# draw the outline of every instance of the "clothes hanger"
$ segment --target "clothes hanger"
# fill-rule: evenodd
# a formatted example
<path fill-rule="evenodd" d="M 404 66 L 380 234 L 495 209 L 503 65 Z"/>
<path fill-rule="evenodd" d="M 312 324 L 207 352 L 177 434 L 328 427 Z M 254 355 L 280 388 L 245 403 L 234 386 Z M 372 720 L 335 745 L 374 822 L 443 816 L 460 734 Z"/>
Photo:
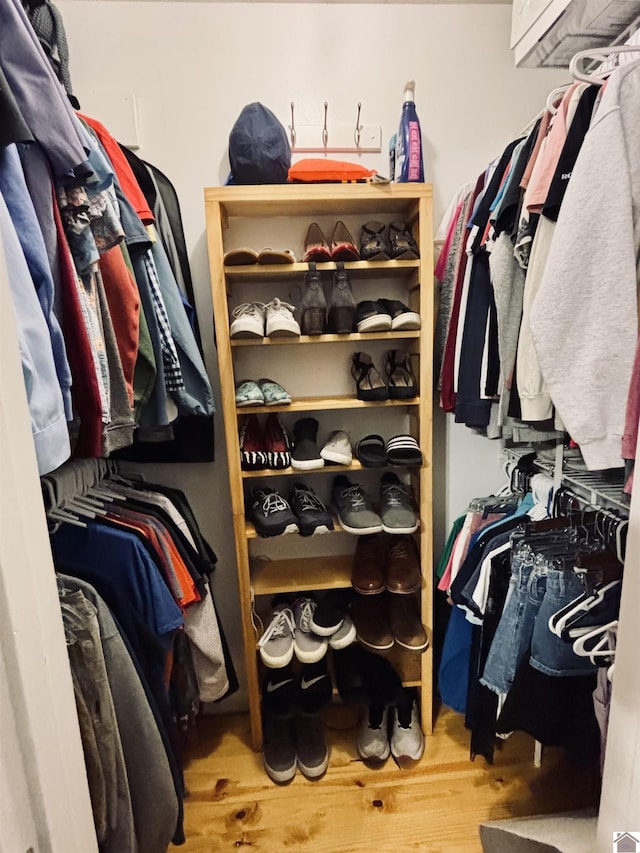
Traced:
<path fill-rule="evenodd" d="M 574 84 L 572 83 L 568 83 L 553 89 L 548 95 L 545 107 L 546 111 L 553 115 L 557 114 L 558 108 L 555 103 L 555 102 L 560 96 L 565 94 L 568 89 Z"/>
<path fill-rule="evenodd" d="M 614 620 L 604 625 L 599 627 L 575 640 L 573 644 L 574 653 L 582 657 L 589 657 L 595 663 L 594 658 L 607 657 L 611 658 L 615 656 L 615 649 L 618 625 L 618 620 Z"/>
<path fill-rule="evenodd" d="M 549 630 L 557 636 L 567 639 L 576 637 L 587 633 L 595 627 L 593 625 L 580 627 L 580 621 L 590 614 L 597 608 L 602 606 L 608 599 L 616 614 L 619 609 L 621 580 L 615 580 L 596 589 L 593 593 L 585 592 L 550 617 L 548 622 Z M 611 620 L 604 618 L 607 622 Z"/>
<path fill-rule="evenodd" d="M 596 69 L 594 73 L 588 74 L 584 66 L 584 60 L 592 61 L 595 59 L 601 59 L 605 62 L 620 54 L 635 52 L 640 60 L 640 45 L 620 45 L 607 48 L 596 48 L 579 51 L 572 57 L 569 67 L 569 72 L 575 80 L 581 81 L 596 85 L 603 85 L 606 78 L 616 66 L 604 69 L 599 77 L 599 68 Z"/>

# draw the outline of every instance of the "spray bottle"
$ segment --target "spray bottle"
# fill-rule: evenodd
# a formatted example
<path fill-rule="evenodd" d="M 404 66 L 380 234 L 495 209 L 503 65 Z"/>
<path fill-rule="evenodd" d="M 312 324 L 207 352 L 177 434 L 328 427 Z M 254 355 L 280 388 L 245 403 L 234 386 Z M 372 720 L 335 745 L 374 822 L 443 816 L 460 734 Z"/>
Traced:
<path fill-rule="evenodd" d="M 420 125 L 415 106 L 415 82 L 411 80 L 406 84 L 404 92 L 402 113 L 397 136 L 395 152 L 395 182 L 424 182 L 424 175 L 422 151 L 422 141 Z"/>

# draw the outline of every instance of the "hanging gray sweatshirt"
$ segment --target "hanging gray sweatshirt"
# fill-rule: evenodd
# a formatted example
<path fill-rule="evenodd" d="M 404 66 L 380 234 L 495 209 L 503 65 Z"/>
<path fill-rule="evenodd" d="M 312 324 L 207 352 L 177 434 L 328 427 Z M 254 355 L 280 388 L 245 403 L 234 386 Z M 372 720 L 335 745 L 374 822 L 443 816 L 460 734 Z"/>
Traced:
<path fill-rule="evenodd" d="M 561 209 L 541 285 L 531 310 L 531 331 L 541 370 L 552 400 L 568 432 L 579 445 L 589 470 L 623 466 L 621 448 L 625 411 L 638 332 L 637 296 L 640 246 L 640 62 L 622 66 L 611 75 L 596 116 L 588 132 L 574 168 Z"/>

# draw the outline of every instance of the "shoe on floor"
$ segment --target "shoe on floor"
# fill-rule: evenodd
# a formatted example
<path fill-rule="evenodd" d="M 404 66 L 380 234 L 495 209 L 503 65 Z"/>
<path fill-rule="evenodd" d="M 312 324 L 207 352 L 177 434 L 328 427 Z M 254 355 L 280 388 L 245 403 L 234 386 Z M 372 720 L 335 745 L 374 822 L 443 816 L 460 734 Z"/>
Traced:
<path fill-rule="evenodd" d="M 268 670 L 262 686 L 262 704 L 263 712 L 268 711 L 284 717 L 292 717 L 298 708 L 299 696 L 299 685 L 297 676 L 293 672 L 291 665 L 287 665 L 283 667 L 273 668 Z M 291 649 L 292 647 L 292 635 L 291 633 Z"/>
<path fill-rule="evenodd" d="M 289 467 L 291 462 L 289 442 L 287 434 L 277 414 L 275 413 L 270 413 L 267 418 L 264 431 L 264 446 L 266 457 L 266 467 L 270 469 L 279 470 L 284 469 Z"/>
<path fill-rule="evenodd" d="M 414 540 L 409 536 L 404 536 L 395 540 L 389 549 L 386 573 L 386 588 L 391 593 L 405 595 L 411 594 L 419 590 L 422 584 L 419 555 Z"/>
<path fill-rule="evenodd" d="M 286 303 L 275 297 L 271 302 L 265 305 L 266 318 L 265 325 L 265 332 L 268 337 L 296 337 L 301 335 L 300 327 L 293 315 L 296 306 Z"/>
<path fill-rule="evenodd" d="M 380 537 L 376 535 L 358 537 L 352 565 L 351 578 L 352 587 L 361 595 L 375 595 L 384 592 L 386 585 L 385 577 L 386 557 L 386 550 Z"/>
<path fill-rule="evenodd" d="M 264 664 L 271 669 L 286 667 L 293 659 L 294 649 L 294 638 L 295 624 L 293 612 L 285 603 L 274 606 L 273 616 L 269 624 L 263 633 L 258 643 L 260 656 Z M 267 687 L 267 694 L 273 692 Z"/>
<path fill-rule="evenodd" d="M 373 510 L 363 489 L 358 483 L 352 483 L 345 475 L 337 475 L 334 479 L 332 491 L 332 500 L 341 525 L 345 531 L 357 535 L 366 535 L 381 532 L 383 528 L 380 518 Z"/>
<path fill-rule="evenodd" d="M 265 404 L 265 397 L 258 383 L 252 380 L 242 380 L 236 383 L 235 392 L 236 407 L 260 406 Z"/>
<path fill-rule="evenodd" d="M 297 758 L 297 765 L 302 773 L 309 779 L 315 780 L 319 778 L 326 772 L 329 761 L 329 751 L 324 732 L 323 726 L 318 714 L 307 714 L 300 712 L 294 717 L 293 724 L 295 749 Z"/>
<path fill-rule="evenodd" d="M 380 490 L 380 516 L 384 531 L 389 534 L 409 534 L 415 532 L 418 527 L 418 517 L 415 507 L 415 503 L 411 488 L 402 482 L 394 472 L 387 472 L 381 477 Z"/>
<path fill-rule="evenodd" d="M 429 645 L 428 638 L 424 627 L 419 618 L 417 601 L 413 595 L 392 595 L 390 599 L 389 611 L 390 627 L 396 643 L 404 648 L 414 652 L 425 652 Z"/>
<path fill-rule="evenodd" d="M 360 757 L 364 760 L 370 762 L 381 763 L 387 760 L 390 754 L 390 746 L 388 732 L 388 710 L 385 705 L 377 703 L 365 708 L 359 724 L 357 735 L 357 747 Z"/>
<path fill-rule="evenodd" d="M 268 464 L 268 458 L 265 437 L 256 414 L 251 414 L 244 419 L 240 425 L 239 440 L 241 463 L 241 469 L 247 471 L 264 470 Z"/>
<path fill-rule="evenodd" d="M 259 487 L 252 491 L 249 502 L 249 517 L 253 522 L 259 536 L 269 537 L 298 532 L 297 520 L 287 501 L 278 493 L 271 488 Z"/>
<path fill-rule="evenodd" d="M 231 339 L 242 339 L 263 338 L 265 331 L 265 320 L 266 308 L 263 303 L 256 302 L 252 303 L 244 303 L 236 307 L 232 313 L 233 319 L 230 325 L 229 333 Z"/>
<path fill-rule="evenodd" d="M 361 644 L 370 649 L 377 652 L 386 651 L 392 648 L 394 644 L 394 638 L 389 625 L 389 619 L 387 594 L 371 596 L 356 596 L 352 605 L 352 614 L 357 633 L 357 637 Z"/>
<path fill-rule="evenodd" d="M 300 418 L 294 425 L 293 432 L 294 439 L 291 457 L 291 464 L 294 469 L 306 471 L 324 467 L 324 460 L 316 443 L 318 427 L 318 421 L 311 417 Z"/>
<path fill-rule="evenodd" d="M 334 526 L 332 517 L 320 499 L 311 488 L 302 483 L 298 482 L 292 486 L 289 496 L 289 502 L 297 520 L 300 535 L 305 536 L 319 535 L 333 530 Z"/>
<path fill-rule="evenodd" d="M 391 732 L 390 745 L 392 754 L 400 767 L 410 766 L 421 758 L 424 752 L 424 737 L 420 725 L 418 709 L 417 695 L 414 688 L 404 688 L 396 706 L 391 708 Z"/>
<path fill-rule="evenodd" d="M 302 595 L 293 602 L 293 611 L 295 626 L 293 645 L 296 658 L 303 663 L 310 664 L 317 663 L 325 656 L 328 646 L 328 642 L 326 638 L 316 635 L 313 631 L 311 625 L 314 612 L 317 607 L 317 602 L 312 598 Z"/>
<path fill-rule="evenodd" d="M 332 684 L 330 675 L 327 667 L 326 658 L 315 664 L 303 664 L 297 687 L 297 709 L 307 714 L 317 713 L 330 704 L 332 697 Z"/>
<path fill-rule="evenodd" d="M 343 465 L 351 465 L 353 456 L 352 449 L 349 437 L 347 433 L 341 430 L 336 430 L 331 433 L 321 450 L 320 455 L 325 461 Z"/>
<path fill-rule="evenodd" d="M 297 756 L 293 733 L 293 720 L 287 717 L 283 717 L 263 708 L 262 720 L 263 726 L 263 761 L 266 772 L 273 781 L 279 784 L 287 783 L 293 779 L 296 772 Z"/>

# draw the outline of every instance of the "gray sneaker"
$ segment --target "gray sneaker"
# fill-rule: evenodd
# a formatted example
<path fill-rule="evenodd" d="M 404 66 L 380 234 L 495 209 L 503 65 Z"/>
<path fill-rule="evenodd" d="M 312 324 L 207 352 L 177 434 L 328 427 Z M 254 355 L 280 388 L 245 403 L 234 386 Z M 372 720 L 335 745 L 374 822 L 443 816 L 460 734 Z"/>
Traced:
<path fill-rule="evenodd" d="M 391 709 L 392 717 L 390 746 L 392 754 L 400 767 L 408 767 L 421 758 L 424 751 L 424 736 L 420 726 L 418 710 L 417 697 L 414 690 L 410 688 L 404 690 L 401 698 L 395 707 Z"/>
<path fill-rule="evenodd" d="M 266 666 L 272 668 L 278 668 L 286 666 L 292 660 L 294 652 L 294 631 L 295 627 L 294 614 L 290 608 L 283 604 L 275 606 L 273 617 L 263 634 L 258 643 L 261 659 Z"/>
<path fill-rule="evenodd" d="M 338 630 L 329 637 L 329 645 L 335 650 L 340 650 L 345 648 L 355 642 L 357 638 L 357 634 L 355 626 L 349 614 L 345 614 L 342 624 Z"/>
<path fill-rule="evenodd" d="M 297 760 L 292 728 L 292 722 L 290 718 L 277 715 L 263 708 L 263 761 L 266 772 L 273 781 L 280 784 L 288 782 L 295 776 Z"/>
<path fill-rule="evenodd" d="M 328 640 L 313 633 L 311 625 L 313 615 L 318 604 L 310 597 L 300 597 L 293 603 L 293 612 L 295 623 L 295 631 L 293 641 L 293 645 L 296 657 L 300 662 L 309 664 L 315 663 L 322 659 L 326 653 L 328 646 Z"/>
<path fill-rule="evenodd" d="M 293 722 L 295 746 L 297 757 L 297 764 L 303 774 L 310 779 L 317 779 L 325 773 L 329 762 L 329 750 L 325 738 L 323 726 L 318 714 L 297 713 Z"/>
<path fill-rule="evenodd" d="M 368 705 L 365 709 L 359 725 L 357 736 L 357 747 L 359 755 L 363 760 L 373 762 L 383 762 L 387 760 L 390 754 L 390 746 L 388 734 L 388 711 L 386 706 L 381 704 Z"/>
<path fill-rule="evenodd" d="M 418 518 L 412 493 L 410 487 L 402 483 L 395 473 L 388 472 L 383 475 L 380 485 L 380 516 L 384 531 L 390 534 L 409 534 L 415 532 L 418 526 Z"/>
<path fill-rule="evenodd" d="M 332 493 L 332 500 L 342 528 L 347 532 L 358 535 L 363 535 L 381 532 L 383 527 L 380 517 L 373 511 L 364 491 L 359 484 L 354 484 L 345 475 L 339 475 L 334 478 Z"/>

